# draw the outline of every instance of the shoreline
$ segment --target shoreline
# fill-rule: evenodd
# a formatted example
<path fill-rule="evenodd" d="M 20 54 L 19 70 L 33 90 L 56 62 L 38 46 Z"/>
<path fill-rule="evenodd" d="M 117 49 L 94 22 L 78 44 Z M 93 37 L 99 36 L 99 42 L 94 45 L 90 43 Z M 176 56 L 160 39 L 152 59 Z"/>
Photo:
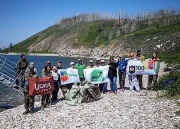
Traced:
<path fill-rule="evenodd" d="M 82 56 L 71 56 L 73 55 L 62 56 L 58 54 L 50 53 L 28 53 L 30 54 L 26 54 L 24 55 L 35 56 L 53 56 L 66 57 L 70 57 L 79 58 L 83 58 L 96 59 L 97 58 L 104 59 L 108 60 L 110 58 L 108 57 L 94 57 L 86 56 L 88 57 Z M 0 55 L 21 55 L 21 53 L 16 53 L 13 52 L 9 53 L 0 53 Z"/>

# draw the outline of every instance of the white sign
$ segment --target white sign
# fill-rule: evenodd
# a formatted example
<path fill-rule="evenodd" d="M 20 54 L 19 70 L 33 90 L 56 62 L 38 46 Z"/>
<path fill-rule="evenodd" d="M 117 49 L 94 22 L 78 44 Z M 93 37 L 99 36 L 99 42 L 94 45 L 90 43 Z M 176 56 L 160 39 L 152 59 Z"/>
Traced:
<path fill-rule="evenodd" d="M 142 61 L 134 60 L 129 60 L 128 63 L 127 68 L 126 70 L 129 75 L 144 75 L 142 74 L 149 75 L 154 75 L 156 74 L 156 70 L 155 67 L 148 67 L 150 64 L 151 62 L 151 65 L 155 65 L 154 63 L 152 64 L 152 62 L 144 61 L 140 62 Z"/>

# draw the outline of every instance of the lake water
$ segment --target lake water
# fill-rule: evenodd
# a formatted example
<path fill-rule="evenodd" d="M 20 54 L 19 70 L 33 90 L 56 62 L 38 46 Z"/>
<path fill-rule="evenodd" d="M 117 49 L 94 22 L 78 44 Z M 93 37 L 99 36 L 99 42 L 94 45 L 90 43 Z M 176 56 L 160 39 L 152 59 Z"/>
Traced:
<path fill-rule="evenodd" d="M 38 71 L 38 75 L 41 76 L 42 69 L 43 69 L 46 63 L 46 61 L 50 61 L 52 66 L 57 64 L 57 61 L 61 61 L 62 63 L 62 68 L 65 69 L 69 67 L 70 62 L 74 62 L 76 65 L 78 58 L 76 57 L 69 57 L 51 56 L 37 56 L 27 55 L 26 58 L 30 64 L 30 62 L 34 62 L 35 66 L 36 67 Z M 23 96 L 21 94 L 14 90 L 6 86 L 1 83 L 0 84 L 0 111 L 5 109 L 14 107 L 18 105 L 23 104 Z M 1 55 L 15 63 L 17 63 L 20 58 L 20 55 Z M 88 58 L 81 58 L 83 59 L 83 63 L 87 66 L 90 59 Z M 105 60 L 105 61 L 107 65 L 108 60 Z M 94 61 L 95 63 L 95 59 L 93 59 Z"/>

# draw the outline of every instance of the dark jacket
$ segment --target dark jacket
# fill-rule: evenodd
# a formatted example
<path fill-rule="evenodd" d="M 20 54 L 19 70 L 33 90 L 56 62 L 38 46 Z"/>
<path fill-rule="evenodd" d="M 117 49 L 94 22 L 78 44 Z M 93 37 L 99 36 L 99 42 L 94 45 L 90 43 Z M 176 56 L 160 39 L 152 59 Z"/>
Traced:
<path fill-rule="evenodd" d="M 118 65 L 119 72 L 126 72 L 127 62 L 124 57 L 122 61 L 118 60 L 117 63 L 117 67 Z"/>
<path fill-rule="evenodd" d="M 108 77 L 117 77 L 117 63 L 110 63 L 108 64 L 109 66 Z"/>
<path fill-rule="evenodd" d="M 20 70 L 25 71 L 28 66 L 28 62 L 25 58 L 24 60 L 20 59 L 17 64 L 16 67 L 19 71 Z"/>

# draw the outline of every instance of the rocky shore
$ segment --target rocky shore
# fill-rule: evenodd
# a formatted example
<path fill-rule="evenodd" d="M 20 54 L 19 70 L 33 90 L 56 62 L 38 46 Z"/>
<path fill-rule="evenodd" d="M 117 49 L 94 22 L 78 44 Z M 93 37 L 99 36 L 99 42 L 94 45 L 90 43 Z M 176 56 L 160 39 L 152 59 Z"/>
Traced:
<path fill-rule="evenodd" d="M 157 92 L 143 90 L 139 92 L 130 92 L 129 90 L 121 92 L 119 91 L 117 95 L 111 94 L 103 94 L 100 100 L 89 103 L 84 103 L 78 106 L 71 106 L 67 105 L 65 100 L 57 102 L 56 104 L 51 106 L 43 111 L 40 110 L 40 103 L 38 100 L 35 104 L 35 114 L 21 115 L 24 111 L 23 105 L 19 106 L 15 108 L 4 111 L 0 113 L 0 127 L 3 129 L 10 129 L 14 128 L 19 129 L 24 128 L 29 129 L 33 128 L 40 129 L 59 129 L 63 128 L 68 129 L 68 128 L 73 129 L 77 128 L 80 129 L 102 129 L 106 128 L 111 129 L 130 129 L 134 128 L 149 129 L 171 129 L 179 125 L 180 127 L 180 117 L 175 115 L 175 111 L 180 109 L 173 101 L 165 98 L 157 99 Z"/>
<path fill-rule="evenodd" d="M 3 129 L 35 129 L 33 128 L 40 129 L 95 129 L 156 129 L 167 129 L 180 128 L 180 116 L 176 116 L 175 113 L 176 111 L 180 110 L 180 108 L 175 101 L 170 99 L 164 98 L 158 98 L 157 95 L 158 93 L 154 91 L 142 90 L 139 92 L 126 90 L 123 92 L 118 90 L 117 95 L 108 93 L 101 95 L 101 99 L 93 102 L 87 103 L 83 103 L 77 106 L 69 106 L 66 101 L 61 99 L 55 104 L 51 105 L 43 111 L 40 110 L 40 97 L 36 95 L 35 110 L 34 114 L 21 115 L 25 110 L 23 105 L 10 109 L 0 112 L 0 127 Z M 143 83 L 146 88 L 147 85 L 147 76 L 143 76 Z M 59 94 L 59 98 L 61 98 L 62 94 L 60 90 Z M 164 72 L 160 71 L 159 75 L 165 74 Z M 126 80 L 125 86 L 128 86 L 128 80 Z"/>

